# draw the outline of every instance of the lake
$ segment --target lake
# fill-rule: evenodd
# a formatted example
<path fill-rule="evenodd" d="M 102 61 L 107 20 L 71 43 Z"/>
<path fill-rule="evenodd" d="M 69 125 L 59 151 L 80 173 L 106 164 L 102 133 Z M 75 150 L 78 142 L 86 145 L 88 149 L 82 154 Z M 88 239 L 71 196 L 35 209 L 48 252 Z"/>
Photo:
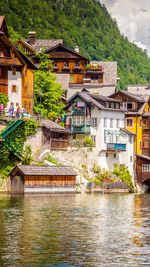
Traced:
<path fill-rule="evenodd" d="M 116 267 L 133 266 L 137 267 L 146 266 L 150 266 L 150 195 L 118 194 L 103 194 L 96 194 L 56 195 L 13 197 L 4 195 L 0 195 L 0 267 L 50 267 L 54 266 L 63 267 L 83 266 L 88 267 L 109 267 L 113 266 Z"/>

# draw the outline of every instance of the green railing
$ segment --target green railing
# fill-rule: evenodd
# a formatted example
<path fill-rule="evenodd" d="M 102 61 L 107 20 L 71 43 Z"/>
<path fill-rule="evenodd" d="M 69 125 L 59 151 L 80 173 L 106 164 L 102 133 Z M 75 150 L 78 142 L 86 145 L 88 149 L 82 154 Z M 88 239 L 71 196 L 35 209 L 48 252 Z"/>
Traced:
<path fill-rule="evenodd" d="M 74 133 L 81 133 L 90 134 L 90 125 L 73 125 L 71 131 Z"/>

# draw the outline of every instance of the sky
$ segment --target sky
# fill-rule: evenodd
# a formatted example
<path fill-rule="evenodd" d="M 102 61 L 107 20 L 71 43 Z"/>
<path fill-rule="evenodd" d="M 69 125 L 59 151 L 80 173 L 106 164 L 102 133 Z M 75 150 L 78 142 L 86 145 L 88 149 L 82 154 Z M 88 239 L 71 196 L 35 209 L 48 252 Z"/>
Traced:
<path fill-rule="evenodd" d="M 111 16 L 117 20 L 117 23 L 121 33 L 128 37 L 129 41 L 136 43 L 137 45 L 143 49 L 146 49 L 149 56 L 150 56 L 150 0 L 100 0 L 100 2 L 106 6 Z"/>

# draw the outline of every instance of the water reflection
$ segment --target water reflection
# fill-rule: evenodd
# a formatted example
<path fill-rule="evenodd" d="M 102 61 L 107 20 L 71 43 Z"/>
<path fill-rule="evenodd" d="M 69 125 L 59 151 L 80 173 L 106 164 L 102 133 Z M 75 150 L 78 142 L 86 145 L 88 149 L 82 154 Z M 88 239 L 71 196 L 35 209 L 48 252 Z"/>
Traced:
<path fill-rule="evenodd" d="M 79 195 L 62 195 L 40 196 L 29 196 L 13 198 L 6 196 L 0 196 L 0 266 L 22 267 L 26 266 L 33 267 L 42 267 L 56 266 L 60 267 L 87 266 L 87 267 L 110 266 L 120 267 L 125 266 L 133 266 L 140 267 L 144 265 L 150 266 L 150 254 L 149 250 L 150 236 L 149 208 L 150 204 L 150 195 L 101 195 L 97 194 L 93 195 Z"/>

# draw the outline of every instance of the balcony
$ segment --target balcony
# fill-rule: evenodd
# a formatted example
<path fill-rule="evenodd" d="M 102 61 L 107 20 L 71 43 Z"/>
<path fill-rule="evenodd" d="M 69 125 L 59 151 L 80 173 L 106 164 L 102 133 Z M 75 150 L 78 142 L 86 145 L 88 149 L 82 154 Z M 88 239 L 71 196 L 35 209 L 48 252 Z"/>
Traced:
<path fill-rule="evenodd" d="M 86 134 L 90 134 L 90 125 L 72 125 L 71 132 L 73 133 Z"/>
<path fill-rule="evenodd" d="M 118 143 L 107 143 L 107 150 L 118 151 L 126 151 L 126 144 Z"/>

